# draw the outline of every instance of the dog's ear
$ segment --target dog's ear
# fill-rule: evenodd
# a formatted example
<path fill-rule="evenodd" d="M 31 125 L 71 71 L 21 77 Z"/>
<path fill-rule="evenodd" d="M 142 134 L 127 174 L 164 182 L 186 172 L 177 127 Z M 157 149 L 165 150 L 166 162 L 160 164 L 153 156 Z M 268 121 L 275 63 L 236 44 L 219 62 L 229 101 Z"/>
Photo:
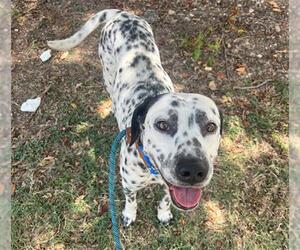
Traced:
<path fill-rule="evenodd" d="M 223 112 L 219 107 L 218 110 L 220 118 L 220 135 L 224 134 L 223 133 L 223 119 L 224 115 L 223 117 Z"/>
<path fill-rule="evenodd" d="M 142 127 L 144 123 L 147 113 L 150 107 L 158 100 L 161 95 L 158 96 L 146 98 L 143 102 L 143 103 L 138 106 L 134 111 L 131 122 L 131 136 L 129 145 L 131 146 L 138 138 L 140 136 Z"/>

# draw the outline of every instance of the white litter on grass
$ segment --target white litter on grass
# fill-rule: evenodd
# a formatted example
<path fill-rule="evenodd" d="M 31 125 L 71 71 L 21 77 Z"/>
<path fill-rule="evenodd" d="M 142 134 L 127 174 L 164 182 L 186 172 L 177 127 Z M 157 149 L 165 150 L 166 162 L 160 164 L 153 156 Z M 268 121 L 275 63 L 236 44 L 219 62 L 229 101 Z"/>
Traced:
<path fill-rule="evenodd" d="M 51 57 L 51 49 L 49 49 L 45 51 L 40 55 L 40 59 L 44 62 L 50 59 Z"/>
<path fill-rule="evenodd" d="M 38 108 L 39 107 L 41 102 L 41 98 L 39 97 L 38 97 L 34 99 L 29 99 L 24 102 L 25 103 L 22 103 L 21 107 L 21 111 L 24 112 L 35 112 Z"/>

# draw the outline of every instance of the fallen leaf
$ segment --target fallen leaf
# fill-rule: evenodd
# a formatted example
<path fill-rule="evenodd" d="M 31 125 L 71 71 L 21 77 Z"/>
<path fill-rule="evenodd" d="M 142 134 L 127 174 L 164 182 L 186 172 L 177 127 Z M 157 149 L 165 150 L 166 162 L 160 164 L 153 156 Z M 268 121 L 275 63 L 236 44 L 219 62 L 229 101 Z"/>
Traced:
<path fill-rule="evenodd" d="M 103 205 L 99 204 L 98 209 L 99 216 L 101 216 L 105 213 L 108 212 L 108 203 L 107 202 L 103 204 L 101 204 Z"/>
<path fill-rule="evenodd" d="M 107 117 L 111 111 L 112 107 L 112 103 L 110 99 L 106 99 L 108 100 L 101 101 L 98 107 L 97 108 L 97 112 L 100 116 L 103 119 Z"/>
<path fill-rule="evenodd" d="M 14 183 L 12 183 L 11 188 L 11 194 L 14 195 L 16 191 L 16 184 Z"/>
<path fill-rule="evenodd" d="M 205 66 L 204 70 L 207 71 L 212 71 L 212 67 Z"/>
<path fill-rule="evenodd" d="M 235 4 L 231 9 L 230 14 L 228 20 L 227 20 L 229 24 L 233 25 L 237 22 L 236 21 L 238 14 L 238 8 Z"/>
<path fill-rule="evenodd" d="M 54 250 L 64 250 L 65 248 L 64 244 L 62 243 L 58 243 L 54 245 Z"/>
<path fill-rule="evenodd" d="M 181 221 L 179 221 L 181 225 L 185 225 L 186 223 L 184 219 L 183 218 L 179 220 Z"/>
<path fill-rule="evenodd" d="M 217 87 L 214 81 L 210 81 L 208 85 L 209 89 L 213 91 L 214 91 L 218 88 Z"/>
<path fill-rule="evenodd" d="M 38 166 L 43 168 L 45 167 L 50 168 L 54 166 L 55 162 L 55 158 L 51 156 L 48 156 L 46 157 L 39 162 Z"/>
<path fill-rule="evenodd" d="M 187 72 L 183 72 L 178 75 L 182 78 L 186 78 L 190 76 L 191 75 Z"/>
<path fill-rule="evenodd" d="M 282 12 L 279 6 L 276 1 L 273 0 L 268 2 L 271 6 L 273 11 L 276 12 L 280 12 L 278 13 Z"/>
<path fill-rule="evenodd" d="M 170 9 L 168 12 L 168 15 L 174 15 L 176 12 L 175 11 Z"/>
<path fill-rule="evenodd" d="M 242 29 L 238 29 L 237 32 L 239 34 L 247 33 L 246 32 L 246 30 Z"/>
<path fill-rule="evenodd" d="M 221 99 L 219 101 L 223 104 L 232 103 L 232 101 L 231 97 L 230 97 L 223 95 Z"/>
<path fill-rule="evenodd" d="M 69 52 L 67 51 L 63 53 L 62 53 L 60 57 L 63 61 L 65 59 L 69 56 Z"/>
<path fill-rule="evenodd" d="M 217 75 L 217 78 L 221 80 L 225 78 L 225 73 L 223 72 L 217 72 L 216 77 Z"/>
<path fill-rule="evenodd" d="M 248 99 L 245 97 L 240 97 L 235 99 L 235 104 L 238 104 L 238 106 L 244 109 L 249 109 L 250 103 L 249 99 Z"/>
<path fill-rule="evenodd" d="M 72 103 L 70 104 L 72 108 L 76 109 L 77 107 L 78 106 L 74 103 Z"/>
<path fill-rule="evenodd" d="M 247 73 L 246 69 L 246 65 L 244 64 L 240 64 L 242 65 L 238 65 L 238 67 L 236 69 L 237 74 L 240 76 L 245 76 Z"/>

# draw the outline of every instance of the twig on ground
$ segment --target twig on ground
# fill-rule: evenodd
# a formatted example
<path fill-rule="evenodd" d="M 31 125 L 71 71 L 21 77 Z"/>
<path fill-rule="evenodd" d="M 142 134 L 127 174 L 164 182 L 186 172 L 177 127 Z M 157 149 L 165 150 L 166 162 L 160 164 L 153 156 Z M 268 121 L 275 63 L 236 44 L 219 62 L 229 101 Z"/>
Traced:
<path fill-rule="evenodd" d="M 44 97 L 51 88 L 55 83 L 55 81 L 53 82 L 49 85 L 47 87 L 41 94 L 40 96 L 41 98 L 41 104 L 37 109 L 31 116 L 28 121 L 29 123 L 31 122 L 33 118 L 36 114 L 40 108 L 42 104 L 43 98 L 44 100 Z"/>
<path fill-rule="evenodd" d="M 222 32 L 222 36 L 221 41 L 222 41 L 223 53 L 225 64 L 225 69 L 227 80 L 230 81 L 230 76 L 228 71 L 227 56 L 226 48 L 225 39 L 224 32 Z"/>
<path fill-rule="evenodd" d="M 265 81 L 258 85 L 252 86 L 238 87 L 234 87 L 234 89 L 244 90 L 253 89 L 259 88 L 268 83 L 272 81 L 272 79 L 269 79 L 265 80 Z"/>

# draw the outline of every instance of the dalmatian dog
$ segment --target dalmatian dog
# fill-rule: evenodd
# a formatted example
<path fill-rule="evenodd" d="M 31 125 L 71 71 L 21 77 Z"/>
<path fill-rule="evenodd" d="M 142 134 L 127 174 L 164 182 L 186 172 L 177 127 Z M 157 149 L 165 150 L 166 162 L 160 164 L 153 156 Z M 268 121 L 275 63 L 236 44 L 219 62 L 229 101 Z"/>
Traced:
<path fill-rule="evenodd" d="M 78 45 L 94 30 L 101 24 L 105 23 L 101 33 L 99 48 L 99 54 L 103 67 L 103 76 L 105 85 L 113 104 L 112 110 L 117 120 L 119 129 L 129 129 L 127 140 L 122 142 L 120 157 L 120 170 L 122 178 L 122 185 L 126 200 L 125 208 L 122 213 L 123 225 L 128 226 L 136 220 L 137 208 L 136 193 L 150 184 L 161 184 L 164 188 L 165 194 L 158 207 L 157 216 L 160 222 L 167 223 L 173 218 L 170 208 L 171 204 L 182 210 L 190 210 L 196 208 L 200 201 L 202 190 L 211 180 L 213 173 L 213 163 L 218 151 L 222 130 L 222 115 L 213 100 L 200 94 L 184 93 L 175 92 L 171 79 L 162 67 L 159 51 L 154 39 L 152 29 L 146 21 L 135 15 L 115 9 L 101 11 L 94 15 L 84 24 L 80 30 L 67 39 L 61 40 L 48 41 L 48 46 L 56 50 L 68 50 Z M 158 174 L 154 176 L 149 169 L 151 162 Z"/>

